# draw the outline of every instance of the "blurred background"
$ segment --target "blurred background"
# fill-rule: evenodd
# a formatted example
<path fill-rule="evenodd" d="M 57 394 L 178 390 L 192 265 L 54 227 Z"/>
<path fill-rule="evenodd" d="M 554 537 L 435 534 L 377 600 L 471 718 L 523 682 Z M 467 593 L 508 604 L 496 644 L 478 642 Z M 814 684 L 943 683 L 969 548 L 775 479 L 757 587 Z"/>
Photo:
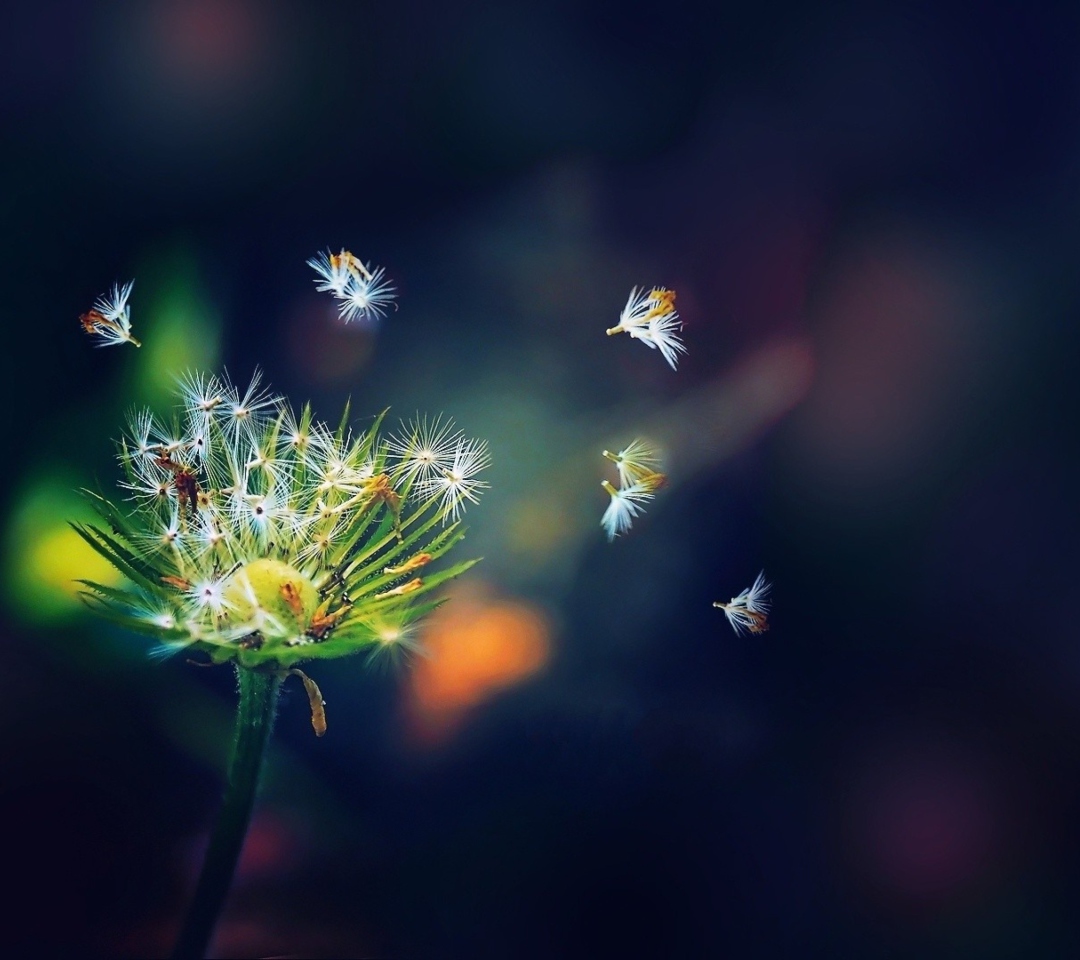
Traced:
<path fill-rule="evenodd" d="M 167 409 L 177 372 L 224 367 L 241 382 L 259 365 L 275 388 L 333 420 L 348 396 L 358 416 L 444 412 L 492 445 L 491 492 L 469 512 L 466 549 L 484 557 L 424 632 L 431 655 L 405 670 L 369 671 L 359 658 L 313 667 L 328 704 L 329 734 L 316 740 L 298 684 L 280 712 L 266 784 L 215 949 L 217 956 L 484 957 L 641 956 L 1010 958 L 1080 956 L 1080 659 L 1075 610 L 1080 561 L 1077 443 L 1080 270 L 1080 11 L 1065 5 L 926 3 L 731 4 L 316 2 L 148 0 L 144 2 L 11 4 L 1 14 L 3 385 L 11 458 L 0 476 L 3 585 L 0 797 L 9 883 L 0 908 L 6 944 L 84 956 L 159 956 L 171 945 L 219 799 L 235 694 L 230 673 L 147 659 L 147 642 L 89 619 L 74 598 L 74 578 L 107 575 L 65 523 L 86 516 L 76 488 L 116 483 L 113 443 L 132 405 Z M 628 536 L 607 544 L 599 527 L 610 466 L 599 455 L 639 435 L 664 446 L 670 482 Z M 304 260 L 330 246 L 386 267 L 400 304 L 382 323 L 342 325 Z M 689 351 L 676 373 L 634 340 L 605 337 L 633 285 L 675 287 Z M 144 347 L 95 350 L 76 320 L 103 291 L 134 276 L 131 319 Z M 776 588 L 771 632 L 738 638 L 712 604 L 747 588 L 762 567 Z"/>

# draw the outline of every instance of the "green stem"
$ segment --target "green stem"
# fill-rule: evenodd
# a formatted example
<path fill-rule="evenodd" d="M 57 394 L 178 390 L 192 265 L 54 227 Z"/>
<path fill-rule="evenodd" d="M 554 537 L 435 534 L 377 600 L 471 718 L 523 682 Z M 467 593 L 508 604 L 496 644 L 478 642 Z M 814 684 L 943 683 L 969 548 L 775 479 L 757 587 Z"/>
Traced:
<path fill-rule="evenodd" d="M 224 801 L 214 828 L 194 896 L 172 955 L 175 960 L 201 960 L 205 955 L 215 925 L 224 905 L 243 844 L 255 799 L 261 769 L 274 718 L 281 680 L 278 675 L 237 667 L 239 698 L 234 751 L 230 763 Z"/>

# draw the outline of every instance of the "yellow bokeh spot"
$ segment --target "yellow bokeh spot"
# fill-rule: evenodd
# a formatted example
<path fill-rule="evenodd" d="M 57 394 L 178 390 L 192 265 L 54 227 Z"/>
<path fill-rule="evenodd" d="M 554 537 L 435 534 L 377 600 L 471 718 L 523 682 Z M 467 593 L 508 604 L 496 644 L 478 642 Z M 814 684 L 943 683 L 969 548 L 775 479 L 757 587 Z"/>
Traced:
<path fill-rule="evenodd" d="M 103 557 L 95 551 L 70 527 L 45 531 L 35 543 L 31 544 L 27 561 L 27 573 L 44 588 L 75 598 L 82 587 L 76 580 L 86 579 L 112 586 L 120 580 L 115 568 Z"/>
<path fill-rule="evenodd" d="M 70 521 L 93 521 L 94 515 L 76 489 L 77 481 L 65 475 L 53 475 L 31 483 L 7 521 L 5 531 L 4 586 L 8 602 L 25 620 L 42 623 L 56 623 L 71 619 L 82 612 L 77 595 L 82 586 L 77 580 L 86 579 L 110 586 L 118 585 L 122 579 L 118 572 L 70 527 Z"/>

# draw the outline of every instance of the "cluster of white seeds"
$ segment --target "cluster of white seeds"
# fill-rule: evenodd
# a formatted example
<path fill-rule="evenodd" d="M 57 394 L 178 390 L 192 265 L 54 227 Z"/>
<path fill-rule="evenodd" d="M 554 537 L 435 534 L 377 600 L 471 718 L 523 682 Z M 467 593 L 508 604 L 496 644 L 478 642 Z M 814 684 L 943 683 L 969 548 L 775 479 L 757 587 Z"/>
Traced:
<path fill-rule="evenodd" d="M 254 633 L 288 636 L 291 642 L 305 642 L 316 603 L 302 596 L 305 583 L 321 591 L 356 549 L 356 525 L 380 509 L 399 527 L 409 524 L 408 517 L 423 514 L 444 525 L 457 520 L 468 503 L 474 503 L 487 484 L 476 476 L 490 464 L 486 443 L 464 437 L 449 420 L 404 422 L 396 434 L 380 439 L 375 428 L 358 434 L 313 420 L 309 408 L 298 413 L 262 385 L 258 372 L 242 393 L 225 377 L 188 374 L 180 384 L 182 404 L 171 423 L 160 422 L 148 410 L 133 413 L 119 454 L 127 476 L 122 485 L 134 503 L 127 538 L 133 550 L 173 592 L 168 602 L 156 596 L 140 614 L 163 630 L 177 630 L 197 639 L 226 643 Z M 252 581 L 272 568 L 252 568 L 256 562 L 277 563 L 297 573 L 296 597 L 284 596 L 297 609 L 298 617 L 276 616 L 272 605 L 260 601 Z M 402 625 L 390 622 L 384 629 L 404 632 Z M 397 541 L 389 536 L 387 549 L 392 553 Z"/>

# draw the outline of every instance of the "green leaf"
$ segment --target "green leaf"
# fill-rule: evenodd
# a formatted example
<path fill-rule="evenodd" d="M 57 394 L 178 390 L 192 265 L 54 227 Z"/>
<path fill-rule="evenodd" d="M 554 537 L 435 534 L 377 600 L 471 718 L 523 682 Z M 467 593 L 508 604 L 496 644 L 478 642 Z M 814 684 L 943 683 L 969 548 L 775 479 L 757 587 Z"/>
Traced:
<path fill-rule="evenodd" d="M 382 597 L 374 596 L 367 596 L 362 602 L 363 612 L 367 614 L 376 614 L 400 603 L 403 599 L 409 602 L 433 590 L 445 582 L 458 576 L 476 564 L 482 558 L 476 558 L 455 565 L 422 579 L 420 588 L 403 595 L 394 595 Z"/>
<path fill-rule="evenodd" d="M 383 549 L 387 551 L 375 563 L 388 566 L 392 559 L 402 555 L 422 536 L 441 519 L 437 511 L 426 523 L 398 541 L 398 533 L 402 532 L 425 512 L 432 503 L 428 503 L 411 515 L 408 521 L 402 523 L 400 529 L 395 529 L 392 518 L 387 518 L 376 533 L 373 543 L 350 559 L 347 565 L 340 573 L 340 577 L 347 582 L 352 582 L 356 570 L 373 557 L 377 557 Z"/>
<path fill-rule="evenodd" d="M 377 592 L 392 583 L 410 576 L 426 577 L 421 573 L 384 573 L 372 576 L 381 568 L 385 571 L 387 565 L 384 561 L 389 558 L 384 557 L 356 571 L 346 582 L 346 591 L 355 599 Z M 431 562 L 438 560 L 459 541 L 464 538 L 465 532 L 458 523 L 444 530 L 422 550 L 418 550 L 410 556 L 423 552 L 431 554 Z"/>
<path fill-rule="evenodd" d="M 86 579 L 79 579 L 75 581 L 82 584 L 101 597 L 129 609 L 136 607 L 139 597 L 129 592 L 111 587 Z"/>
<path fill-rule="evenodd" d="M 169 593 L 161 584 L 152 580 L 158 573 L 141 561 L 101 530 L 95 527 L 72 522 L 71 527 L 93 548 L 133 582 L 142 587 L 152 594 L 162 598 L 169 598 Z"/>
<path fill-rule="evenodd" d="M 143 619 L 117 609 L 112 603 L 91 593 L 81 592 L 78 598 L 98 617 L 132 632 L 164 641 L 175 641 L 188 635 L 183 631 L 168 630 L 157 626 Z"/>
<path fill-rule="evenodd" d="M 83 488 L 80 492 L 89 501 L 92 508 L 109 526 L 114 534 L 121 537 L 130 544 L 136 531 L 128 518 L 120 512 L 118 508 L 103 496 L 87 488 Z"/>

